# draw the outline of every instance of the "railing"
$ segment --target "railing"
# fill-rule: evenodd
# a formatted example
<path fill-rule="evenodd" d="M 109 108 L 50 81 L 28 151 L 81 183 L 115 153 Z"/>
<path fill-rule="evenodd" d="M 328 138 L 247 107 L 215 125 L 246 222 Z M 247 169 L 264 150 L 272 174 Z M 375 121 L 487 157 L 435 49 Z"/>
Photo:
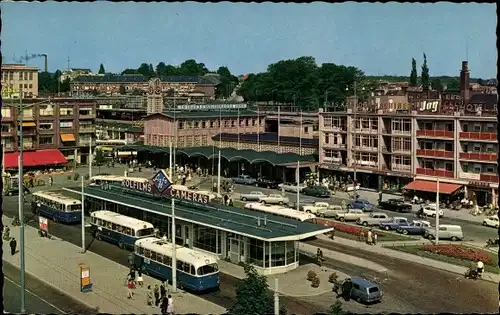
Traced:
<path fill-rule="evenodd" d="M 378 129 L 365 128 L 361 128 L 355 129 L 354 127 L 353 132 L 358 133 L 367 134 L 365 133 L 372 134 L 378 134 Z"/>
<path fill-rule="evenodd" d="M 433 157 L 449 158 L 453 158 L 454 156 L 454 152 L 452 151 L 438 150 L 418 149 L 416 151 L 417 155 Z"/>
<path fill-rule="evenodd" d="M 439 130 L 417 130 L 416 133 L 417 136 L 436 137 L 452 138 L 454 137 L 454 133 L 453 131 Z"/>
<path fill-rule="evenodd" d="M 74 133 L 74 129 L 72 128 L 60 128 L 60 133 Z"/>
<path fill-rule="evenodd" d="M 463 152 L 459 154 L 461 160 L 462 159 L 468 160 L 487 161 L 496 161 L 497 159 L 497 154 L 495 153 L 469 153 Z"/>
<path fill-rule="evenodd" d="M 79 133 L 86 133 L 91 132 L 91 133 L 95 131 L 95 126 L 80 126 L 78 129 Z"/>
<path fill-rule="evenodd" d="M 342 158 L 326 157 L 325 158 L 324 156 L 323 161 L 327 163 L 331 163 L 342 164 Z"/>
<path fill-rule="evenodd" d="M 13 135 L 11 131 L 6 132 L 2 131 L 1 133 L 1 137 L 12 137 Z M 3 117 L 2 118 L 3 120 Z"/>
<path fill-rule="evenodd" d="M 459 132 L 460 140 L 464 140 L 469 139 L 475 140 L 496 141 L 497 139 L 497 134 L 495 133 L 474 132 L 473 132 Z"/>
<path fill-rule="evenodd" d="M 323 125 L 323 130 L 328 131 L 332 131 L 345 132 L 347 131 L 345 127 L 345 126 L 326 125 Z"/>
<path fill-rule="evenodd" d="M 374 147 L 358 146 L 353 146 L 353 150 L 360 151 L 367 151 L 374 152 L 378 151 L 378 147 Z"/>
<path fill-rule="evenodd" d="M 326 144 L 326 142 L 323 146 L 323 148 L 327 149 L 331 148 L 336 149 L 345 149 L 346 147 L 346 145 L 344 144 L 330 144 L 332 143 Z"/>
<path fill-rule="evenodd" d="M 431 176 L 440 177 L 444 177 L 453 178 L 454 176 L 453 172 L 452 171 L 442 170 L 438 170 L 423 168 L 417 168 L 416 170 L 416 174 L 419 175 Z"/>
<path fill-rule="evenodd" d="M 399 130 L 394 130 L 393 128 L 392 133 L 392 134 L 397 135 L 411 135 L 411 130 L 407 131 Z"/>
<path fill-rule="evenodd" d="M 377 162 L 373 161 L 360 161 L 354 160 L 353 162 L 353 166 L 355 165 L 357 167 L 377 167 Z"/>
<path fill-rule="evenodd" d="M 391 170 L 396 171 L 407 172 L 411 172 L 411 167 L 410 165 L 396 164 L 392 164 L 391 166 Z"/>
<path fill-rule="evenodd" d="M 490 182 L 498 183 L 499 181 L 499 180 L 498 176 L 494 175 L 492 175 L 480 174 L 480 179 L 481 181 Z"/>
<path fill-rule="evenodd" d="M 54 134 L 54 130 L 53 128 L 49 129 L 45 129 L 39 128 L 38 131 L 38 133 L 43 134 Z"/>
<path fill-rule="evenodd" d="M 481 174 L 477 173 L 459 172 L 459 178 L 472 180 L 479 181 L 480 179 L 480 175 Z"/>

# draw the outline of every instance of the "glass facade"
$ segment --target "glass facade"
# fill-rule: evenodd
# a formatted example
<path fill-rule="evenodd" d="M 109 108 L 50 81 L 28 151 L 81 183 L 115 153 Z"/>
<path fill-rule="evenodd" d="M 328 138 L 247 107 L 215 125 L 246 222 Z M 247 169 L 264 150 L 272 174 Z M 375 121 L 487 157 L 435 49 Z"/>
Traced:
<path fill-rule="evenodd" d="M 200 249 L 212 252 L 218 254 L 222 254 L 221 237 L 221 233 L 214 228 L 206 227 L 195 224 L 193 224 L 193 234 L 194 238 L 193 242 L 193 246 Z"/>
<path fill-rule="evenodd" d="M 260 267 L 265 267 L 264 262 L 264 256 L 265 258 L 264 249 L 264 242 L 261 240 L 250 238 L 249 241 L 248 263 Z"/>

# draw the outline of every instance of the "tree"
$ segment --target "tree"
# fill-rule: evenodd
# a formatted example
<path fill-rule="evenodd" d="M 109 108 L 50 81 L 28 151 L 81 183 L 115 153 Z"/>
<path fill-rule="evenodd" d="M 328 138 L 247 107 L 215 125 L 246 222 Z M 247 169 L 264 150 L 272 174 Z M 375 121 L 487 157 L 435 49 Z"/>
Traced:
<path fill-rule="evenodd" d="M 104 155 L 102 151 L 103 150 L 97 149 L 95 152 L 95 156 L 93 162 L 94 165 L 98 166 L 99 172 L 100 175 L 100 167 L 105 164 L 106 160 Z"/>
<path fill-rule="evenodd" d="M 99 69 L 98 74 L 105 74 L 105 69 L 102 63 L 101 62 Z"/>
<path fill-rule="evenodd" d="M 417 84 L 418 75 L 417 72 L 416 60 L 413 57 L 412 60 L 412 68 L 411 70 L 409 82 L 410 86 L 416 86 Z"/>
<path fill-rule="evenodd" d="M 189 76 L 202 76 L 209 72 L 207 68 L 206 68 L 205 64 L 201 63 L 197 63 L 195 59 L 191 59 L 184 61 L 180 66 L 180 75 Z"/>
<path fill-rule="evenodd" d="M 149 65 L 146 63 L 142 63 L 137 70 L 138 73 L 148 78 L 149 79 L 152 75 L 150 71 L 150 65 Z"/>
<path fill-rule="evenodd" d="M 120 85 L 119 88 L 119 92 L 121 95 L 126 94 L 126 89 L 124 85 Z"/>
<path fill-rule="evenodd" d="M 423 55 L 424 59 L 422 67 L 421 78 L 421 83 L 423 88 L 428 88 L 430 84 L 429 71 L 427 64 L 426 54 L 424 53 Z"/>
<path fill-rule="evenodd" d="M 124 72 L 123 70 L 121 74 L 123 75 L 127 75 L 127 74 L 131 75 L 136 74 L 140 74 L 138 70 L 139 69 L 133 69 L 127 68 L 129 69 L 125 69 Z"/>
<path fill-rule="evenodd" d="M 432 89 L 440 92 L 444 90 L 444 87 L 440 79 L 438 78 L 434 78 L 432 79 L 430 84 Z"/>
<path fill-rule="evenodd" d="M 337 300 L 330 306 L 330 315 L 344 315 L 345 313 L 343 309 L 342 310 L 342 305 L 341 301 Z"/>
<path fill-rule="evenodd" d="M 225 97 L 229 97 L 235 87 L 238 85 L 239 81 L 237 77 L 231 74 L 231 73 L 227 66 L 220 66 L 216 72 L 219 75 L 220 79 L 220 83 L 217 88 L 216 92 L 216 96 L 219 98 Z"/>
<path fill-rule="evenodd" d="M 447 90 L 456 91 L 460 90 L 460 83 L 458 79 L 453 79 L 447 84 L 446 88 Z"/>
<path fill-rule="evenodd" d="M 267 314 L 272 314 L 274 309 L 272 297 L 269 295 L 267 279 L 264 275 L 259 275 L 254 267 L 248 264 L 244 266 L 246 277 L 239 283 L 236 292 L 236 302 L 231 313 L 237 315 L 256 314 L 254 315 Z"/>

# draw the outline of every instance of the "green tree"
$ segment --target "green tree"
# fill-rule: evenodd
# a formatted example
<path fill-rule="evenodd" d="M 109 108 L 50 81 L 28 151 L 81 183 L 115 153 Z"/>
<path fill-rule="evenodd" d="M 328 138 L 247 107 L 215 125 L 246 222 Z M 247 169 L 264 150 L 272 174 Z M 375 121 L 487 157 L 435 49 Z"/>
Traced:
<path fill-rule="evenodd" d="M 124 75 L 129 74 L 129 75 L 136 74 L 140 74 L 138 70 L 139 69 L 126 69 L 120 74 Z"/>
<path fill-rule="evenodd" d="M 417 81 L 418 77 L 417 70 L 416 61 L 413 57 L 412 59 L 412 67 L 410 75 L 409 82 L 410 86 L 416 86 L 418 82 Z"/>
<path fill-rule="evenodd" d="M 152 75 L 150 71 L 150 66 L 146 63 L 142 63 L 137 70 L 138 73 L 148 78 L 150 78 Z"/>
<path fill-rule="evenodd" d="M 456 91 L 458 91 L 460 88 L 460 81 L 457 79 L 451 79 L 453 80 L 449 81 L 446 87 L 447 90 Z"/>
<path fill-rule="evenodd" d="M 97 149 L 95 152 L 95 156 L 93 161 L 92 161 L 94 165 L 98 166 L 98 171 L 100 175 L 100 167 L 106 163 L 106 159 L 102 151 L 102 150 Z"/>
<path fill-rule="evenodd" d="M 430 84 L 432 89 L 440 92 L 444 90 L 444 87 L 440 79 L 438 78 L 432 78 Z"/>
<path fill-rule="evenodd" d="M 164 75 L 166 67 L 166 64 L 164 62 L 160 62 L 156 67 L 156 74 L 159 76 Z"/>
<path fill-rule="evenodd" d="M 330 315 L 344 315 L 345 313 L 343 309 L 342 308 L 342 302 L 338 300 L 336 300 L 330 307 Z"/>
<path fill-rule="evenodd" d="M 126 89 L 124 85 L 120 85 L 119 88 L 119 92 L 121 95 L 126 94 Z"/>
<path fill-rule="evenodd" d="M 428 69 L 426 54 L 424 53 L 423 55 L 424 59 L 422 67 L 421 77 L 421 81 L 422 87 L 426 88 L 430 86 L 429 67 Z"/>
<path fill-rule="evenodd" d="M 105 74 L 105 69 L 102 63 L 101 62 L 99 69 L 98 74 Z"/>
<path fill-rule="evenodd" d="M 216 96 L 219 98 L 225 97 L 229 97 L 233 91 L 233 90 L 238 84 L 238 79 L 236 76 L 232 75 L 230 71 L 227 66 L 220 66 L 216 72 L 219 76 L 220 80 L 220 83 L 217 88 L 216 92 Z"/>
<path fill-rule="evenodd" d="M 206 68 L 205 64 L 201 63 L 197 63 L 195 59 L 191 59 L 184 61 L 180 66 L 180 75 L 189 76 L 202 76 L 209 72 L 207 68 Z"/>
<path fill-rule="evenodd" d="M 250 265 L 245 265 L 244 268 L 246 274 L 246 278 L 239 283 L 236 292 L 236 302 L 231 313 L 237 315 L 257 315 L 272 314 L 274 309 L 272 297 L 269 295 L 267 279 L 264 275 L 259 275 L 254 267 Z"/>

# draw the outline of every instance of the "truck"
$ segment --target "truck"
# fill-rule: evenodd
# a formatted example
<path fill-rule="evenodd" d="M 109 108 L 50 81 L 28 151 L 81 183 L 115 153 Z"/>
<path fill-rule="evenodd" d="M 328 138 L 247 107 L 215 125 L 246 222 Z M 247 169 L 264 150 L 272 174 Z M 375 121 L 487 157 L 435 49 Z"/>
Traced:
<path fill-rule="evenodd" d="M 338 213 L 335 217 L 336 219 L 342 221 L 342 222 L 347 221 L 356 221 L 361 217 L 364 215 L 365 215 L 363 211 L 359 209 L 349 209 L 346 211 Z"/>
<path fill-rule="evenodd" d="M 401 227 L 410 225 L 407 219 L 408 218 L 400 217 L 394 217 L 391 221 L 383 222 L 380 223 L 379 226 L 382 229 L 384 229 L 388 231 L 390 230 L 394 230 L 395 231 Z"/>
<path fill-rule="evenodd" d="M 359 218 L 358 217 L 357 223 L 358 225 L 369 226 L 378 226 L 381 222 L 390 221 L 391 219 L 387 214 L 380 212 L 374 212 L 367 215 L 365 215 Z"/>

